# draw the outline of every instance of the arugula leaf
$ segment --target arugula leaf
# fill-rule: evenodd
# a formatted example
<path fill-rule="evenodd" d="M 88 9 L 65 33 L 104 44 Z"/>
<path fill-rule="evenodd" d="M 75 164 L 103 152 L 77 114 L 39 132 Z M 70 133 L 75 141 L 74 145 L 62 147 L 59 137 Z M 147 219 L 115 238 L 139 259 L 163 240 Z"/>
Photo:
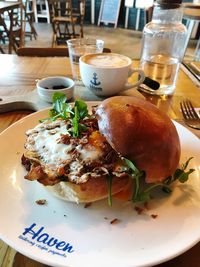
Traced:
<path fill-rule="evenodd" d="M 184 172 L 188 166 L 189 162 L 194 158 L 192 157 L 190 157 L 186 162 L 182 164 L 182 168 L 181 168 Z"/>
<path fill-rule="evenodd" d="M 66 96 L 64 94 L 57 92 L 55 93 L 54 93 L 52 98 L 53 102 L 53 109 L 54 109 L 56 113 L 61 113 L 63 110 L 63 105 L 66 101 Z"/>
<path fill-rule="evenodd" d="M 83 132 L 87 131 L 88 127 L 83 124 L 79 123 L 79 131 L 81 132 Z"/>
<path fill-rule="evenodd" d="M 162 191 L 168 194 L 169 194 L 173 191 L 172 190 L 169 186 L 164 185 L 162 188 Z"/>
<path fill-rule="evenodd" d="M 167 178 L 164 182 L 165 185 L 169 185 L 177 180 L 182 183 L 186 182 L 188 179 L 190 174 L 196 170 L 194 169 L 189 169 L 187 172 L 186 169 L 188 166 L 190 162 L 193 158 L 191 157 L 183 164 L 182 164 L 181 168 L 176 169 L 176 172 L 175 170 L 174 174 Z"/>
<path fill-rule="evenodd" d="M 64 119 L 68 119 L 69 117 L 69 113 L 73 113 L 70 106 L 66 101 L 67 100 L 65 95 L 62 93 L 57 92 L 55 93 L 54 93 L 52 98 L 53 102 L 53 108 L 49 111 L 49 115 L 51 119 L 51 120 L 55 120 L 60 117 L 60 118 Z"/>
<path fill-rule="evenodd" d="M 174 173 L 174 174 L 166 178 L 163 182 L 159 183 L 156 183 L 151 185 L 144 190 L 142 192 L 141 185 L 141 177 L 142 179 L 146 176 L 145 175 L 144 171 L 141 171 L 138 169 L 136 167 L 131 161 L 125 158 L 121 158 L 124 162 L 129 168 L 130 174 L 134 180 L 135 181 L 134 186 L 133 194 L 131 200 L 134 202 L 145 202 L 150 200 L 151 198 L 151 193 L 155 188 L 160 187 L 161 187 L 164 192 L 168 194 L 172 192 L 172 190 L 169 186 L 177 180 L 182 183 L 186 182 L 189 178 L 189 176 L 193 171 L 194 173 L 194 169 L 189 169 L 187 172 L 186 170 L 192 158 L 190 158 L 183 164 L 182 164 L 181 168 L 177 169 Z"/>
<path fill-rule="evenodd" d="M 87 127 L 79 122 L 82 119 L 89 116 L 87 106 L 87 104 L 83 101 L 79 99 L 80 100 L 76 100 L 73 109 L 72 107 L 73 114 L 71 114 L 72 123 L 73 127 L 73 136 L 75 137 L 79 137 L 81 133 L 87 130 Z"/>
<path fill-rule="evenodd" d="M 137 196 L 134 200 L 133 202 L 144 202 L 142 203 L 148 202 L 151 198 L 150 192 L 148 191 L 142 191 L 144 192 L 139 192 Z"/>
<path fill-rule="evenodd" d="M 53 106 L 51 110 L 49 112 L 50 119 L 53 121 L 57 119 L 58 118 L 60 118 L 64 120 L 71 120 L 71 121 L 73 128 L 71 132 L 70 131 L 71 136 L 75 137 L 79 137 L 82 132 L 87 131 L 87 127 L 83 124 L 79 122 L 86 117 L 90 117 L 89 116 L 87 105 L 83 100 L 76 100 L 73 107 L 70 104 L 66 103 L 67 98 L 66 98 L 65 94 L 59 92 L 55 92 L 52 97 Z M 41 120 L 41 122 L 46 120 L 48 119 L 43 119 L 45 120 Z"/>
<path fill-rule="evenodd" d="M 112 175 L 108 174 L 107 177 L 108 191 L 108 205 L 111 206 L 112 206 Z"/>
<path fill-rule="evenodd" d="M 189 177 L 190 174 L 195 171 L 194 169 L 190 169 L 188 172 L 184 172 L 184 170 L 179 177 L 178 181 L 179 179 L 179 182 L 183 183 L 187 181 Z"/>
<path fill-rule="evenodd" d="M 133 162 L 128 159 L 123 157 L 122 159 L 125 164 L 129 167 L 132 173 L 137 174 L 140 172 L 139 169 L 135 168 L 137 167 L 133 164 Z"/>
<path fill-rule="evenodd" d="M 88 111 L 87 104 L 82 100 L 79 99 L 75 101 L 75 108 L 76 106 L 79 114 L 79 118 L 82 119 L 88 116 Z"/>
<path fill-rule="evenodd" d="M 136 167 L 133 163 L 133 162 L 125 158 L 122 158 L 122 159 L 124 162 L 129 168 L 131 177 L 135 180 L 134 188 L 133 193 L 131 199 L 132 201 L 136 201 L 138 199 L 140 187 L 140 179 L 145 176 L 145 175 L 144 171 L 141 171 L 138 169 Z"/>
<path fill-rule="evenodd" d="M 79 135 L 79 124 L 78 126 L 79 116 L 78 109 L 75 105 L 74 110 L 74 115 L 72 119 L 73 131 L 73 137 L 78 137 Z"/>

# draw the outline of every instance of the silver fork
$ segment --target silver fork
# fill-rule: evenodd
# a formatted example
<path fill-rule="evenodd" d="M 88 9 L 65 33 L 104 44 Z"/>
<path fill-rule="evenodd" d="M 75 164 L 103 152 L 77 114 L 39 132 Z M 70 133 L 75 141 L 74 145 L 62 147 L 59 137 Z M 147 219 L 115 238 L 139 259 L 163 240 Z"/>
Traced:
<path fill-rule="evenodd" d="M 185 100 L 180 103 L 181 111 L 182 112 L 185 123 L 190 127 L 197 129 L 200 129 L 200 118 L 194 108 L 190 100 Z"/>

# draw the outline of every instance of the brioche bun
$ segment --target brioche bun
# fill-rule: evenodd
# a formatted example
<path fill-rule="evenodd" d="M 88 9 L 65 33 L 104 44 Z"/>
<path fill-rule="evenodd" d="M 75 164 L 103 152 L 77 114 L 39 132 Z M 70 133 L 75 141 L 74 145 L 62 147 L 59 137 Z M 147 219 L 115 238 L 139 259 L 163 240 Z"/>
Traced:
<path fill-rule="evenodd" d="M 47 186 L 48 190 L 49 190 L 56 196 L 66 201 L 74 202 L 79 203 L 88 203 L 103 199 L 107 197 L 108 197 L 108 183 L 106 178 L 104 177 L 98 177 L 100 178 L 89 179 L 86 183 L 80 184 L 76 184 L 69 182 L 61 182 L 52 186 Z M 125 177 L 113 177 L 112 180 L 112 195 L 113 195 L 127 189 L 130 185 L 131 183 L 131 179 L 127 176 Z"/>
<path fill-rule="evenodd" d="M 167 115 L 166 115 L 152 104 L 144 100 L 135 97 L 123 96 L 116 96 L 105 100 L 101 103 L 96 112 L 98 121 L 99 131 L 105 136 L 107 140 L 114 149 L 124 157 L 129 159 L 135 164 L 138 169 L 146 171 L 146 183 L 152 183 L 162 181 L 172 174 L 173 174 L 179 164 L 180 156 L 180 143 L 178 134 L 174 125 Z"/>

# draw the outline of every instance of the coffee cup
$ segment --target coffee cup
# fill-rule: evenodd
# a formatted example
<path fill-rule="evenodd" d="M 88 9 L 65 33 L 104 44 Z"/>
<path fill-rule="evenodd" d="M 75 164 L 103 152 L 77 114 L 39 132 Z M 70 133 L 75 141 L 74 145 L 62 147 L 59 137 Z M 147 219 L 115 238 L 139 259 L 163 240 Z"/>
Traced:
<path fill-rule="evenodd" d="M 120 54 L 112 53 L 98 53 L 94 54 L 89 54 L 81 56 L 79 61 L 80 69 L 80 73 L 83 84 L 88 88 L 95 94 L 99 96 L 111 96 L 116 94 L 124 90 L 139 86 L 145 79 L 145 75 L 143 71 L 132 67 L 132 60 L 128 57 Z M 128 83 L 128 78 L 134 73 L 139 73 L 139 80 L 134 83 Z"/>

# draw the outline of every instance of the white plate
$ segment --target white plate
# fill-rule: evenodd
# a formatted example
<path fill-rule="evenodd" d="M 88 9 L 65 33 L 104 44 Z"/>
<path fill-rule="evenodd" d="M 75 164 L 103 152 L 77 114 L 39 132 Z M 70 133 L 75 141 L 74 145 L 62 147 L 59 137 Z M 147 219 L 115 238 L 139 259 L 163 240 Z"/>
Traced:
<path fill-rule="evenodd" d="M 11 246 L 23 254 L 38 261 L 53 266 L 94 267 L 117 267 L 150 266 L 170 259 L 182 253 L 197 243 L 200 239 L 200 158 L 199 154 L 200 148 L 200 140 L 185 128 L 175 123 L 180 136 L 182 149 L 181 162 L 185 162 L 188 157 L 195 157 L 189 166 L 196 169 L 187 184 L 178 185 L 170 196 L 160 195 L 159 199 L 151 202 L 151 208 L 142 215 L 138 215 L 133 204 L 116 201 L 111 209 L 107 204 L 107 200 L 98 202 L 87 208 L 83 206 L 65 202 L 56 198 L 47 192 L 44 186 L 36 182 L 31 182 L 24 179 L 25 171 L 19 160 L 24 150 L 23 146 L 25 139 L 25 131 L 37 124 L 39 119 L 46 117 L 47 111 L 44 110 L 31 115 L 14 124 L 0 135 L 0 214 L 0 237 Z M 47 205 L 40 206 L 34 202 L 39 199 L 47 199 Z M 115 217 L 121 221 L 116 224 L 109 224 Z M 50 239 L 50 245 L 55 240 L 55 245 L 51 247 L 47 244 Z M 159 216 L 155 219 L 151 218 L 152 213 Z M 32 232 L 29 228 L 34 225 Z"/>

